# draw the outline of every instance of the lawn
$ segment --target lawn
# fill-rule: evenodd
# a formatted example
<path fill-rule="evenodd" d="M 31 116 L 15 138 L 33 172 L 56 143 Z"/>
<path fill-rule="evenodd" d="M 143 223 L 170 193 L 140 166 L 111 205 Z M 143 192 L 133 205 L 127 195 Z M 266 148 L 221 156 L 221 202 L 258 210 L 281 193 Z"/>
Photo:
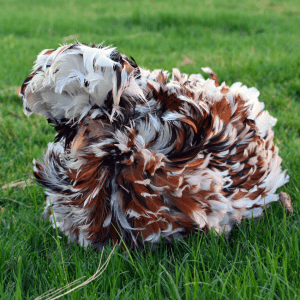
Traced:
<path fill-rule="evenodd" d="M 217 74 L 220 80 L 230 85 L 237 81 L 260 89 L 260 101 L 265 102 L 266 107 L 278 120 L 275 130 L 275 141 L 279 148 L 284 167 L 290 176 L 290 182 L 281 189 L 291 195 L 295 215 L 287 217 L 278 203 L 273 203 L 258 222 L 246 221 L 232 232 L 231 237 L 217 237 L 212 233 L 204 235 L 191 234 L 184 240 L 169 246 L 162 244 L 157 250 L 138 250 L 128 254 L 120 247 L 113 252 L 104 272 L 97 278 L 61 299 L 300 299 L 300 226 L 299 222 L 300 152 L 300 5 L 299 0 L 239 0 L 223 1 L 219 0 L 117 1 L 0 0 L 0 221 L 0 299 L 34 299 L 52 289 L 58 289 L 78 279 L 81 284 L 96 272 L 102 254 L 92 249 L 85 250 L 75 244 L 69 244 L 66 238 L 41 219 L 44 203 L 44 191 L 32 179 L 32 159 L 41 156 L 49 141 L 53 141 L 55 131 L 39 116 L 26 117 L 23 112 L 21 99 L 16 95 L 16 90 L 27 76 L 38 53 L 44 48 L 56 48 L 60 44 L 71 43 L 77 39 L 81 42 L 113 44 L 122 53 L 134 57 L 138 64 L 149 69 L 161 68 L 171 71 L 174 66 L 187 73 L 199 73 L 202 67 L 210 66 Z M 102 265 L 110 254 L 112 247 L 107 247 L 102 259 Z"/>

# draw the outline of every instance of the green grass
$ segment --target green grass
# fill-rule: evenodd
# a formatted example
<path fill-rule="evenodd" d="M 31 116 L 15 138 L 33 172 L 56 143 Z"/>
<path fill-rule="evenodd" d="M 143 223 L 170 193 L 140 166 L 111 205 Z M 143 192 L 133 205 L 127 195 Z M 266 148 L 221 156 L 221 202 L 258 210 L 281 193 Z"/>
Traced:
<path fill-rule="evenodd" d="M 121 52 L 134 57 L 138 64 L 150 69 L 159 68 L 170 70 L 178 66 L 183 72 L 192 73 L 199 72 L 201 67 L 210 66 L 218 75 L 220 80 L 230 84 L 239 80 L 248 86 L 256 86 L 261 92 L 260 100 L 265 102 L 267 108 L 278 120 L 275 130 L 276 141 L 283 159 L 283 167 L 288 169 L 291 181 L 282 189 L 291 195 L 295 214 L 287 219 L 278 203 L 273 204 L 258 222 L 247 221 L 233 231 L 230 237 L 215 237 L 213 233 L 201 236 L 194 233 L 186 239 L 171 246 L 162 245 L 157 250 L 139 250 L 126 255 L 121 248 L 116 249 L 104 273 L 89 284 L 68 295 L 63 299 L 300 299 L 300 255 L 299 251 L 300 231 L 299 217 L 300 157 L 300 57 L 299 0 L 260 0 L 154 1 L 68 1 L 0 0 L 0 231 L 0 299 L 33 299 L 53 288 L 59 288 L 83 276 L 89 277 L 96 272 L 101 253 L 90 249 L 86 251 L 74 244 L 70 243 L 46 222 L 41 220 L 44 202 L 44 190 L 35 183 L 27 188 L 17 187 L 1 189 L 3 185 L 19 180 L 29 180 L 32 176 L 32 160 L 42 154 L 48 142 L 52 141 L 55 133 L 45 120 L 37 116 L 26 118 L 22 111 L 22 102 L 15 94 L 15 90 L 27 76 L 38 53 L 45 48 L 55 48 L 59 44 L 72 42 L 77 38 L 80 42 L 114 44 Z M 184 56 L 188 57 L 195 64 L 183 64 Z M 107 247 L 103 260 L 108 257 L 111 247 Z"/>

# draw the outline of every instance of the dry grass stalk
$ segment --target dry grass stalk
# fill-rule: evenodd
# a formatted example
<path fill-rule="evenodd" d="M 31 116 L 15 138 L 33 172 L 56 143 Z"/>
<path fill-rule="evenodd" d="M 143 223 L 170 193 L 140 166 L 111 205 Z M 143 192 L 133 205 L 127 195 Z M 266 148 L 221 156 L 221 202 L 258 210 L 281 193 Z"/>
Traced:
<path fill-rule="evenodd" d="M 86 276 L 84 276 L 68 284 L 61 288 L 57 289 L 58 290 L 53 289 L 38 297 L 34 300 L 39 300 L 43 299 L 48 300 L 54 300 L 62 297 L 74 291 L 79 288 L 84 286 L 101 276 L 107 267 L 113 253 L 117 245 L 118 244 L 115 244 L 107 259 L 101 267 L 101 265 L 104 249 L 102 250 L 98 267 L 96 271 L 92 276 L 82 283 L 78 285 L 64 293 L 62 292 L 67 289 L 76 284 L 82 279 Z M 63 293 L 64 294 L 59 294 L 59 293 Z"/>
<path fill-rule="evenodd" d="M 2 189 L 7 189 L 8 187 L 13 188 L 11 187 L 16 187 L 21 186 L 19 187 L 26 188 L 27 186 L 31 186 L 33 183 L 32 179 L 28 179 L 30 180 L 27 180 L 27 182 L 23 180 L 17 180 L 3 186 L 2 185 Z"/>
<path fill-rule="evenodd" d="M 79 36 L 79 35 L 74 34 L 69 36 L 63 37 L 63 41 L 65 42 L 69 40 L 77 40 Z"/>
<path fill-rule="evenodd" d="M 183 60 L 180 64 L 181 66 L 191 64 L 195 64 L 194 61 L 193 61 L 185 55 L 182 55 L 183 59 Z"/>
<path fill-rule="evenodd" d="M 11 198 L 7 197 L 3 197 L 0 199 L 5 199 L 19 204 L 23 205 L 28 208 L 32 208 L 32 206 L 29 206 L 23 203 Z"/>

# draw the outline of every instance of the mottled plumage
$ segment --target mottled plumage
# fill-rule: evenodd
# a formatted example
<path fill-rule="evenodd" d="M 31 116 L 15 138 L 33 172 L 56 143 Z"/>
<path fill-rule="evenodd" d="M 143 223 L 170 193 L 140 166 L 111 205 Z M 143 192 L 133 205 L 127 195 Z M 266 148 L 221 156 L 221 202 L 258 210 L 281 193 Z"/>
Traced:
<path fill-rule="evenodd" d="M 167 71 L 157 70 L 151 72 L 138 66 L 135 61 L 117 52 L 113 47 L 89 46 L 78 43 L 61 47 L 55 50 L 45 50 L 38 56 L 33 72 L 25 81 L 21 89 L 25 114 L 38 113 L 56 126 L 57 134 L 54 143 L 50 143 L 42 161 L 34 162 L 34 174 L 38 182 L 46 188 L 46 205 L 44 216 L 53 222 L 53 212 L 58 228 L 72 240 L 81 244 L 101 247 L 109 241 L 120 242 L 120 237 L 130 245 L 135 246 L 159 241 L 161 237 L 171 242 L 171 238 L 180 238 L 194 229 L 202 231 L 213 228 L 219 233 L 229 232 L 234 224 L 239 224 L 243 218 L 257 218 L 270 203 L 278 200 L 277 189 L 289 180 L 281 168 L 281 159 L 278 155 L 278 148 L 274 145 L 272 128 L 277 121 L 264 110 L 264 104 L 258 101 L 259 92 L 254 88 L 248 88 L 240 83 L 235 83 L 230 87 L 223 83 L 219 86 L 217 76 L 208 68 L 202 69 L 212 77 L 205 80 L 201 74 L 188 75 L 180 73 L 178 69 L 173 69 L 171 76 Z"/>

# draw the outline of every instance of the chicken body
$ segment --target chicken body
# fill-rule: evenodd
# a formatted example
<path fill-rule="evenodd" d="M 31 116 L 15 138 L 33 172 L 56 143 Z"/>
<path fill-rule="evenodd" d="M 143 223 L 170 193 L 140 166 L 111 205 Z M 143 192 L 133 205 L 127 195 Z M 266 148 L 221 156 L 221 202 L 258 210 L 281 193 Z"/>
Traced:
<path fill-rule="evenodd" d="M 158 243 L 161 237 L 169 241 L 173 238 L 180 238 L 192 230 L 204 231 L 212 228 L 218 233 L 229 232 L 234 224 L 239 224 L 243 218 L 257 218 L 270 203 L 278 200 L 277 189 L 289 180 L 281 168 L 281 159 L 278 155 L 278 149 L 273 143 L 273 127 L 277 121 L 264 110 L 264 104 L 258 101 L 259 91 L 236 83 L 229 87 L 223 83 L 220 87 L 215 79 L 205 79 L 199 74 L 189 76 L 174 68 L 171 77 L 167 71 L 157 70 L 151 72 L 137 66 L 136 62 L 119 53 L 113 48 L 98 46 L 89 46 L 78 43 L 61 47 L 55 50 L 44 50 L 38 57 L 33 72 L 25 81 L 21 89 L 25 114 L 37 113 L 47 118 L 58 131 L 54 142 L 49 144 L 42 161 L 34 162 L 34 174 L 38 182 L 46 188 L 46 205 L 44 216 L 54 222 L 69 239 L 85 246 L 91 245 L 101 248 L 109 241 L 120 242 L 121 238 L 130 245 L 137 246 L 147 243 Z"/>

